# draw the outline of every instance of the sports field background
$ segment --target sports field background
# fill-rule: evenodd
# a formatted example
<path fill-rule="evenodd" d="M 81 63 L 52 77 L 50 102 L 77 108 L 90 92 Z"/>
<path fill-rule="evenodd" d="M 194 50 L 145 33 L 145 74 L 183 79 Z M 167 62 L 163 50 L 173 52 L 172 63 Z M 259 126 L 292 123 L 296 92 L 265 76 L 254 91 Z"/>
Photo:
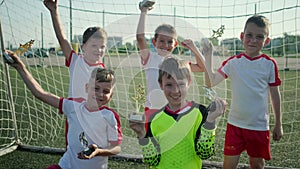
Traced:
<path fill-rule="evenodd" d="M 294 110 L 300 110 L 299 94 L 300 90 L 298 86 L 299 82 L 299 70 L 295 69 L 288 71 L 281 70 L 279 71 L 282 83 L 280 90 L 282 97 L 283 122 L 284 136 L 281 141 L 277 142 L 271 141 L 271 149 L 273 160 L 267 162 L 266 166 L 293 168 L 300 168 L 298 157 L 300 153 L 298 148 L 300 145 L 299 141 L 300 137 L 299 129 L 300 127 L 300 113 Z M 0 168 L 42 168 L 53 163 L 57 163 L 61 155 L 53 155 L 37 153 L 27 152 L 17 150 L 12 153 L 0 157 Z M 219 127 L 217 131 L 216 146 L 216 154 L 207 161 L 209 162 L 215 162 L 222 163 L 224 137 L 226 122 L 226 114 L 219 123 Z M 137 162 L 130 162 L 110 160 L 111 168 L 145 168 L 145 165 Z M 51 73 L 47 67 L 30 67 L 29 68 L 34 77 L 39 77 L 41 82 L 43 80 L 43 76 L 47 76 L 47 72 Z M 64 121 L 57 122 L 58 130 L 58 135 L 62 137 L 57 139 L 57 145 L 48 145 L 51 146 L 64 148 L 64 140 L 63 133 Z M 123 131 L 126 136 L 130 135 L 134 137 L 128 126 L 126 119 L 122 119 Z M 30 144 L 47 145 L 49 140 L 39 139 Z M 51 67 L 51 69 L 60 69 L 60 71 L 68 76 L 67 68 L 59 66 L 55 67 Z M 18 85 L 13 82 L 12 86 L 18 86 L 18 93 L 22 93 L 21 89 L 25 87 L 19 80 Z M 242 165 L 248 163 L 248 161 L 245 154 L 243 154 L 240 162 Z M 15 79 L 19 79 L 14 70 L 10 67 L 10 73 Z M 230 103 L 230 91 L 228 91 L 227 101 Z M 273 124 L 273 115 L 271 115 L 271 124 Z M 39 125 L 43 126 L 43 121 L 39 121 Z M 23 116 L 27 112 L 22 112 Z M 228 85 L 229 87 L 230 80 L 228 80 Z M 199 83 L 203 83 L 200 79 Z M 124 145 L 125 147 L 132 145 Z M 37 142 L 42 141 L 42 144 Z M 18 113 L 21 110 L 17 110 Z M 68 86 L 61 86 L 64 87 Z"/>

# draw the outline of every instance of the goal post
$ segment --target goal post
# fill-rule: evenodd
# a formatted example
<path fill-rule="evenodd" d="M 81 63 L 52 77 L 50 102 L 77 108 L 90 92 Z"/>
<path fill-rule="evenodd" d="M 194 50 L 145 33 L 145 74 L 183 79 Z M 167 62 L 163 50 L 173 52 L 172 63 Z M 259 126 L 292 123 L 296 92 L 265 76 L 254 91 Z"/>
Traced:
<path fill-rule="evenodd" d="M 282 99 L 282 105 L 284 137 L 278 142 L 271 141 L 271 152 L 273 160 L 265 162 L 267 166 L 300 168 L 297 155 L 300 151 L 294 147 L 299 147 L 300 109 L 299 69 L 300 65 L 299 53 L 300 49 L 299 35 L 300 19 L 300 3 L 290 0 L 279 2 L 275 2 L 271 0 L 257 0 L 242 2 L 227 0 L 218 1 L 212 0 L 207 1 L 185 0 L 186 1 L 172 0 L 168 1 L 157 1 L 152 10 L 147 13 L 145 36 L 150 49 L 154 50 L 151 40 L 154 36 L 154 31 L 159 24 L 166 23 L 173 25 L 178 33 L 178 41 L 185 39 L 192 39 L 200 50 L 200 39 L 211 37 L 216 30 L 224 25 L 224 34 L 213 41 L 214 47 L 213 65 L 215 70 L 230 56 L 244 51 L 239 37 L 247 18 L 255 14 L 265 15 L 270 21 L 271 25 L 270 32 L 271 43 L 264 48 L 263 52 L 272 57 L 277 61 L 280 77 L 282 81 L 280 88 Z M 141 153 L 135 133 L 130 129 L 127 119 L 128 114 L 135 111 L 135 102 L 131 99 L 136 93 L 138 85 L 146 86 L 145 74 L 140 59 L 136 39 L 136 31 L 140 12 L 138 8 L 138 1 L 128 1 L 80 0 L 72 1 L 72 8 L 68 1 L 60 0 L 58 5 L 61 22 L 68 39 L 81 53 L 82 34 L 87 27 L 94 26 L 104 27 L 108 34 L 108 40 L 106 53 L 104 57 L 104 64 L 115 71 L 117 80 L 112 99 L 108 106 L 120 114 L 123 134 L 122 152 L 119 156 L 129 159 L 141 159 Z M 6 65 L 1 57 L 0 67 L 0 156 L 12 151 L 18 147 L 47 153 L 52 151 L 62 153 L 65 148 L 65 117 L 59 114 L 57 110 L 36 99 L 26 87 L 19 75 L 14 69 Z M 63 97 L 67 97 L 69 82 L 69 72 L 55 36 L 49 12 L 41 0 L 9 1 L 2 0 L 0 4 L 1 25 L 2 29 L 1 37 L 1 50 L 8 49 L 15 51 L 22 44 L 32 39 L 36 40 L 30 51 L 21 57 L 28 69 L 45 90 Z M 202 89 L 204 82 L 204 73 L 193 73 L 193 79 L 187 98 L 206 105 L 210 104 Z M 223 148 L 227 119 L 227 113 L 219 120 L 216 138 L 216 154 L 207 161 L 221 163 L 223 159 Z M 231 97 L 230 80 L 226 80 L 214 88 L 218 95 L 230 103 Z M 179 44 L 178 48 L 174 51 L 174 56 L 195 63 L 195 56 Z M 240 163 L 248 164 L 247 156 L 243 152 Z M 46 52 L 44 57 L 35 57 L 38 49 Z M 270 122 L 271 136 L 274 123 L 273 114 L 270 114 Z M 230 104 L 226 109 L 230 110 Z"/>

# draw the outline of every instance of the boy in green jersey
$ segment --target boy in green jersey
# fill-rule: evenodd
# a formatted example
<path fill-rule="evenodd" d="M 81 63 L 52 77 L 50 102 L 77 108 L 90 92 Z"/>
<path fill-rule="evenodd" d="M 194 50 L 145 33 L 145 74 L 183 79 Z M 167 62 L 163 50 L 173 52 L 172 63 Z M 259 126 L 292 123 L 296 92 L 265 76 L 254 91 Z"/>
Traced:
<path fill-rule="evenodd" d="M 210 157 L 214 154 L 214 150 L 215 132 L 216 128 L 215 123 L 215 119 L 223 114 L 227 103 L 223 100 L 218 98 L 214 101 L 216 106 L 211 112 L 204 106 L 195 102 L 186 100 L 187 92 L 192 80 L 191 77 L 191 72 L 189 64 L 185 61 L 172 58 L 166 58 L 159 67 L 159 76 L 158 81 L 168 101 L 168 104 L 162 108 L 151 113 L 149 120 L 146 124 L 132 121 L 130 121 L 130 126 L 137 134 L 143 154 L 144 162 L 149 164 L 150 168 L 195 169 L 201 169 L 202 165 L 202 159 L 206 159 Z"/>

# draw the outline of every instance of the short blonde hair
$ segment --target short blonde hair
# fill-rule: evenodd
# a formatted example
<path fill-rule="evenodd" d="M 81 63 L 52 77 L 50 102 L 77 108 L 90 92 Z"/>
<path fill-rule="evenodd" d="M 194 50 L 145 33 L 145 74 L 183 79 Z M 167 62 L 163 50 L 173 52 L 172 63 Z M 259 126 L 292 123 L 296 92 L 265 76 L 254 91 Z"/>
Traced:
<path fill-rule="evenodd" d="M 160 64 L 159 69 L 159 74 L 158 81 L 161 85 L 162 81 L 162 77 L 165 76 L 167 76 L 167 78 L 171 78 L 172 77 L 175 79 L 187 79 L 189 83 L 192 79 L 191 71 L 190 66 L 188 62 L 183 60 L 179 60 L 175 58 L 171 57 L 168 57 Z"/>
<path fill-rule="evenodd" d="M 178 37 L 176 30 L 172 25 L 166 24 L 161 24 L 163 25 L 160 25 L 156 28 L 155 32 L 154 39 L 157 40 L 158 35 L 163 34 L 163 32 L 165 32 L 171 35 L 173 35 L 173 36 L 177 41 L 177 35 Z"/>

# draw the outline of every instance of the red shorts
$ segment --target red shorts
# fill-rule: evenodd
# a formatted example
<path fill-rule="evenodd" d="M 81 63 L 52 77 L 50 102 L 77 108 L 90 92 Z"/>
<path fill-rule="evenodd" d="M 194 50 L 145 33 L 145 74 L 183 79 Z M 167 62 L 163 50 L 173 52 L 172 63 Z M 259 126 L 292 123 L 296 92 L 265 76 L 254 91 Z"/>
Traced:
<path fill-rule="evenodd" d="M 59 165 L 55 164 L 53 165 L 49 166 L 45 169 L 62 169 Z"/>
<path fill-rule="evenodd" d="M 224 149 L 224 155 L 231 156 L 240 155 L 245 149 L 250 157 L 259 158 L 263 158 L 266 160 L 271 160 L 270 145 L 270 134 L 269 130 L 265 131 L 260 131 L 245 129 L 234 126 L 230 124 L 227 124 Z"/>

